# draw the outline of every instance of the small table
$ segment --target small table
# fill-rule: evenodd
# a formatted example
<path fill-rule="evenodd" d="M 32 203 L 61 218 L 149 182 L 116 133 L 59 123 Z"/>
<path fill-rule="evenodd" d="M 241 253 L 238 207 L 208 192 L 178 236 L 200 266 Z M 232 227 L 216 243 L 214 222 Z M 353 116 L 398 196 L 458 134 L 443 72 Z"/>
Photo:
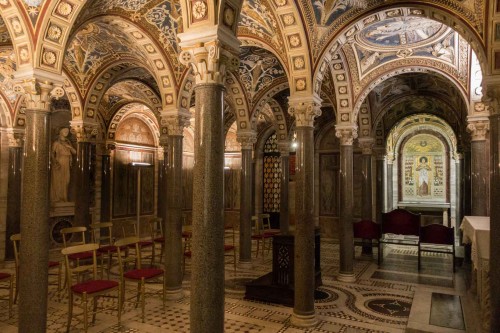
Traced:
<path fill-rule="evenodd" d="M 473 268 L 477 271 L 476 280 L 477 288 L 477 292 L 483 315 L 483 328 L 489 330 L 490 315 L 491 315 L 489 298 L 488 295 L 490 291 L 489 280 L 490 239 L 490 217 L 484 216 L 464 216 L 462 223 L 460 227 L 463 233 L 463 244 L 471 244 L 471 259 L 473 264 Z"/>

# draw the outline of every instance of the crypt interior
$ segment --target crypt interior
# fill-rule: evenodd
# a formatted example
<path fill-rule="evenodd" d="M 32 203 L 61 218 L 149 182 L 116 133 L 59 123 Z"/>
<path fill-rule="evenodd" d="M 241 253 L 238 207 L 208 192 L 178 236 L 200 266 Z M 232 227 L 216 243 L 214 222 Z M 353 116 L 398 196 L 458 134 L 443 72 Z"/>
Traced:
<path fill-rule="evenodd" d="M 336 332 L 500 332 L 500 242 L 500 147 L 500 1 L 486 0 L 315 0 L 0 0 L 0 288 L 0 332 L 259 332 L 263 333 Z M 86 285 L 69 278 L 89 261 L 71 257 L 81 241 L 98 274 Z M 94 293 L 110 292 L 88 308 L 107 308 L 90 319 L 86 309 L 70 312 L 74 303 L 81 304 Z M 136 260 L 136 274 L 123 273 L 123 260 Z"/>

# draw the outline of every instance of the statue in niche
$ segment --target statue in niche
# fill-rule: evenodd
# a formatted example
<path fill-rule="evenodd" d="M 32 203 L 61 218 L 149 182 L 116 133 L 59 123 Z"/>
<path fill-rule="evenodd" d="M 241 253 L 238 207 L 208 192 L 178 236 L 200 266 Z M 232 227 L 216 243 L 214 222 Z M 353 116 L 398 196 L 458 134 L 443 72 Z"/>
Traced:
<path fill-rule="evenodd" d="M 422 156 L 419 160 L 419 164 L 416 169 L 416 170 L 419 174 L 419 178 L 418 189 L 417 193 L 421 196 L 428 196 L 429 194 L 429 173 L 431 170 L 430 166 L 428 164 L 428 158 L 424 156 Z"/>
<path fill-rule="evenodd" d="M 68 138 L 69 128 L 64 127 L 59 130 L 59 137 L 52 143 L 51 152 L 51 203 L 64 202 L 68 202 L 68 188 L 70 181 L 71 169 L 73 156 L 77 152 Z"/>

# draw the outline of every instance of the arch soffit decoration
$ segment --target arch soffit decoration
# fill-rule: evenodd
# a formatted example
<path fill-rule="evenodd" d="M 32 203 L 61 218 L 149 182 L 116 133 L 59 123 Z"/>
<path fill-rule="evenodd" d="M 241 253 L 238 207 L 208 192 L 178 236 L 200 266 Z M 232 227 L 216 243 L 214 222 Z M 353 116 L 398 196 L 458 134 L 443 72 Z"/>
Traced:
<path fill-rule="evenodd" d="M 107 15 L 94 17 L 82 23 L 73 33 L 68 43 L 68 48 L 74 47 L 70 44 L 77 38 L 79 33 L 91 24 L 103 24 L 111 26 L 115 25 L 114 30 L 119 29 L 121 33 L 126 35 L 131 40 L 122 41 L 120 38 L 121 46 L 135 48 L 135 56 L 120 54 L 121 62 L 128 61 L 136 67 L 146 67 L 155 80 L 160 91 L 162 103 L 165 108 L 171 108 L 175 106 L 177 99 L 176 90 L 177 86 L 174 74 L 170 60 L 149 33 L 133 22 L 126 18 Z M 116 57 L 111 54 L 106 56 L 110 58 L 96 63 L 97 67 L 86 71 L 96 73 L 88 78 L 88 83 L 94 82 L 100 79 L 100 74 L 110 67 L 117 64 Z M 72 76 L 76 76 L 75 61 L 69 67 L 69 61 L 65 65 Z M 84 86 L 80 85 L 80 89 L 86 98 L 89 96 L 89 91 L 84 91 Z M 96 50 L 87 50 L 85 54 L 89 54 Z"/>
<path fill-rule="evenodd" d="M 349 78 L 349 69 L 344 59 L 336 63 L 331 62 L 341 58 L 342 47 L 356 32 L 361 30 L 366 23 L 370 23 L 372 17 L 379 13 L 366 12 L 359 15 L 351 24 L 340 30 L 338 34 L 333 36 L 320 53 L 314 72 L 314 92 L 319 93 L 321 89 L 326 70 L 331 68 L 337 94 L 338 92 L 338 80 L 339 74 L 341 79 Z M 424 18 L 429 18 L 452 27 L 464 38 L 469 42 L 484 66 L 486 57 L 482 42 L 467 24 L 463 22 L 461 18 L 448 16 L 442 11 L 429 5 L 425 6 L 421 5 L 407 5 L 412 9 L 413 13 Z M 387 11 L 396 8 L 401 8 L 402 4 L 392 5 L 373 6 L 373 10 L 380 12 Z M 343 103 L 353 106 L 353 101 L 349 100 L 349 96 L 346 91 L 347 100 Z M 351 119 L 356 119 L 359 108 L 358 104 L 356 113 Z M 343 96 L 339 96 L 336 100 L 340 100 Z M 339 121 L 344 121 L 340 116 Z M 358 103 L 361 98 L 357 98 Z M 348 117 L 344 115 L 344 120 Z"/>
<path fill-rule="evenodd" d="M 457 89 L 460 93 L 465 105 L 468 105 L 467 100 L 467 93 L 459 83 L 452 77 L 451 77 L 445 72 L 437 68 L 431 67 L 411 66 L 413 67 L 400 67 L 384 73 L 379 76 L 375 79 L 361 91 L 356 102 L 353 109 L 353 113 L 356 118 L 360 110 L 361 106 L 368 95 L 373 89 L 381 83 L 389 78 L 399 75 L 407 73 L 429 73 L 431 72 L 440 74 L 449 80 Z"/>
<path fill-rule="evenodd" d="M 0 92 L 0 127 L 5 128 L 12 128 L 13 126 L 11 114 L 11 110 L 8 104 L 5 99 L 5 97 L 1 91 Z"/>
<path fill-rule="evenodd" d="M 248 101 L 246 97 L 244 88 L 236 75 L 232 72 L 228 72 L 228 76 L 226 79 L 226 91 L 228 91 L 227 97 L 230 102 L 231 109 L 236 118 L 238 131 L 241 130 L 246 130 L 250 128 L 249 114 L 249 110 Z"/>
<path fill-rule="evenodd" d="M 419 131 L 429 131 L 437 133 L 445 139 L 452 157 L 454 159 L 458 159 L 457 145 L 457 139 L 453 130 L 449 124 L 441 118 L 428 114 L 419 114 L 417 115 L 409 116 L 392 128 L 387 137 L 386 148 L 386 153 L 390 158 L 394 159 L 401 144 L 405 138 Z"/>
<path fill-rule="evenodd" d="M 256 122 L 258 117 L 260 113 L 266 106 L 273 97 L 284 90 L 289 89 L 289 85 L 288 82 L 281 82 L 269 88 L 260 98 L 255 104 L 250 116 L 250 121 L 252 129 L 256 130 Z M 284 114 L 283 116 L 284 120 L 285 118 Z"/>
<path fill-rule="evenodd" d="M 145 123 L 151 131 L 155 140 L 155 146 L 159 146 L 159 140 L 160 132 L 157 118 L 154 114 L 146 105 L 141 102 L 129 102 L 118 109 L 111 120 L 106 136 L 108 140 L 114 141 L 115 139 L 116 130 L 118 129 L 120 122 L 131 117 L 134 117 L 139 119 Z M 141 107 L 142 112 L 138 112 L 135 108 Z"/>

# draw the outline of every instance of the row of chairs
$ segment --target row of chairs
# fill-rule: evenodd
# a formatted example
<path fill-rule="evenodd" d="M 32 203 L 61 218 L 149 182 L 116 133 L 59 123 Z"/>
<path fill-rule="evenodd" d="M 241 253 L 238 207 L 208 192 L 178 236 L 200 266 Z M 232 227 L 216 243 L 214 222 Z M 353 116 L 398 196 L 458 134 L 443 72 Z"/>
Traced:
<path fill-rule="evenodd" d="M 262 243 L 262 256 L 263 258 L 266 246 L 266 242 L 269 242 L 268 249 L 268 253 L 272 245 L 272 237 L 280 233 L 280 229 L 272 229 L 270 221 L 270 214 L 260 214 L 251 217 L 252 223 L 252 232 L 251 239 L 257 243 L 256 252 L 256 258 L 258 257 L 260 246 L 261 241 Z"/>

